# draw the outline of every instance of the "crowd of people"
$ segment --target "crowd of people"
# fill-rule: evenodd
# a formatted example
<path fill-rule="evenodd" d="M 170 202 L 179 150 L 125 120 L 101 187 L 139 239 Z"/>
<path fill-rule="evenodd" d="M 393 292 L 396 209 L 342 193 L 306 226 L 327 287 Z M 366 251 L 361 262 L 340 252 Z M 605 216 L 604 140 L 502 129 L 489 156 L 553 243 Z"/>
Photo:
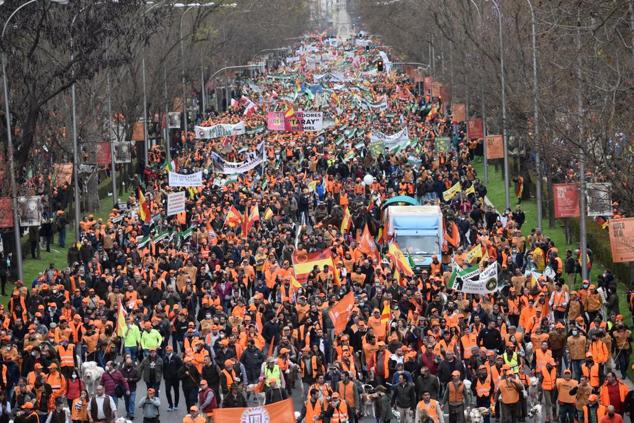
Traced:
<path fill-rule="evenodd" d="M 0 379 L 0 422 L 113 422 L 117 417 L 142 418 L 144 422 L 172 421 L 167 413 L 186 407 L 184 422 L 210 422 L 217 407 L 243 407 L 302 397 L 297 421 L 343 423 L 368 418 L 381 422 L 458 422 L 465 421 L 465 411 L 478 410 L 485 421 L 515 422 L 537 416 L 547 422 L 619 423 L 634 401 L 624 382 L 630 364 L 632 333 L 615 301 L 616 281 L 609 271 L 575 283 L 580 263 L 578 252 L 565 252 L 540 230 L 527 231 L 521 207 L 499 213 L 485 201 L 486 191 L 473 166 L 482 154 L 481 140 L 468 137 L 465 123 L 454 119 L 449 101 L 391 63 L 383 49 L 365 36 L 343 41 L 315 35 L 304 40 L 281 65 L 243 84 L 229 110 L 198 123 L 202 126 L 245 123 L 246 133 L 199 140 L 194 130 L 172 147 L 171 163 L 161 147 L 153 147 L 142 183 L 124 207 L 115 207 L 104 221 L 88 216 L 81 223 L 82 240 L 70 250 L 68 268 L 52 265 L 28 286 L 19 281 L 2 313 Z M 446 242 L 429 267 L 408 274 L 392 256 L 382 255 L 389 241 L 381 225 L 382 203 L 399 194 L 442 207 Z M 484 296 L 465 293 L 449 285 L 453 268 L 484 267 L 497 263 L 501 287 Z M 291 119 L 302 110 L 323 112 L 324 130 L 268 131 L 267 112 L 276 111 Z M 337 331 L 328 311 L 351 291 L 355 301 L 344 330 Z M 317 266 L 301 279 L 294 269 L 299 257 L 327 251 L 333 266 Z M 203 171 L 202 185 L 188 188 L 169 186 L 169 171 L 190 175 Z M 262 154 L 261 164 L 233 176 L 219 173 L 218 155 L 227 163 L 247 163 Z M 186 211 L 168 216 L 167 194 L 185 190 Z M 394 134 L 406 128 L 407 136 L 397 145 L 377 143 L 373 133 Z M 443 193 L 460 182 L 462 191 L 448 199 Z M 484 252 L 472 259 L 474 246 Z M 168 404 L 160 404 L 163 389 Z"/>

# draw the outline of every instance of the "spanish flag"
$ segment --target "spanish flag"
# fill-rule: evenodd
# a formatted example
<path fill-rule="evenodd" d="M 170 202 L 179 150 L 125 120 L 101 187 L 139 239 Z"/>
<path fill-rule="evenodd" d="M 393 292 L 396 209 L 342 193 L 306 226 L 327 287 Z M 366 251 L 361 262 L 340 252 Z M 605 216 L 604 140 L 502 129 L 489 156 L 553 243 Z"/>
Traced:
<path fill-rule="evenodd" d="M 151 220 L 151 214 L 150 210 L 149 205 L 142 191 L 139 187 L 138 191 L 139 211 L 138 215 L 141 221 L 148 224 Z"/>
<path fill-rule="evenodd" d="M 290 118 L 294 116 L 295 115 L 295 111 L 293 106 L 291 104 L 288 110 L 287 110 L 285 114 L 285 118 Z"/>
<path fill-rule="evenodd" d="M 256 205 L 251 207 L 251 210 L 243 226 L 243 236 L 245 236 L 246 237 L 249 231 L 253 226 L 255 222 L 260 220 L 259 209 L 258 205 L 256 204 Z"/>
<path fill-rule="evenodd" d="M 409 277 L 414 275 L 408 259 L 405 256 L 400 248 L 396 242 L 390 242 L 388 249 L 388 255 L 391 259 L 394 265 L 399 271 L 401 273 Z"/>
<path fill-rule="evenodd" d="M 366 224 L 363 231 L 361 238 L 358 245 L 358 251 L 378 260 L 380 260 L 380 254 L 376 245 L 376 244 L 369 231 L 368 225 Z"/>
<path fill-rule="evenodd" d="M 117 324 L 117 336 L 122 337 L 124 337 L 127 331 L 126 316 L 126 312 L 123 307 L 121 300 L 121 298 L 120 297 L 118 301 Z"/>
<path fill-rule="evenodd" d="M 391 311 L 390 302 L 388 301 L 384 301 L 384 304 L 383 309 L 381 315 L 381 323 L 384 324 L 388 323 L 391 318 Z"/>
<path fill-rule="evenodd" d="M 271 219 L 274 215 L 274 214 L 271 208 L 269 207 L 268 206 L 264 213 L 263 218 L 264 221 L 267 221 Z"/>
<path fill-rule="evenodd" d="M 234 227 L 235 227 L 241 224 L 243 220 L 243 217 L 241 213 L 233 206 L 232 206 L 228 212 L 224 223 L 225 226 Z"/>
<path fill-rule="evenodd" d="M 352 223 L 350 212 L 348 207 L 345 207 L 340 229 L 342 234 L 343 234 L 349 231 L 351 227 Z"/>

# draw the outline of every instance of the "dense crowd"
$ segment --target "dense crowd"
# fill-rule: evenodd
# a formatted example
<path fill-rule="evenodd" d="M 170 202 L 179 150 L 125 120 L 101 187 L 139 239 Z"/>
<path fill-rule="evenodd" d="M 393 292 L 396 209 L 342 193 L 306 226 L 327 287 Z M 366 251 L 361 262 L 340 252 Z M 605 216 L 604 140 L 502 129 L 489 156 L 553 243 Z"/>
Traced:
<path fill-rule="evenodd" d="M 473 166 L 482 154 L 481 140 L 468 137 L 465 123 L 453 120 L 450 101 L 432 93 L 393 66 L 381 48 L 366 38 L 338 41 L 318 36 L 307 39 L 277 68 L 244 83 L 228 111 L 198 123 L 202 126 L 245 122 L 247 133 L 199 140 L 193 131 L 172 147 L 173 162 L 167 162 L 164 148 L 154 147 L 141 185 L 125 206 L 114 208 L 106 221 L 87 216 L 81 223 L 82 240 L 68 251 L 68 268 L 52 265 L 27 287 L 19 281 L 2 313 L 0 380 L 0 422 L 112 422 L 117 416 L 132 419 L 141 413 L 144 422 L 171 421 L 161 413 L 160 390 L 165 390 L 168 413 L 185 406 L 189 413 L 182 422 L 212 422 L 214 408 L 274 403 L 289 397 L 303 397 L 297 421 L 343 423 L 370 416 L 381 422 L 463 422 L 466 410 L 476 409 L 487 423 L 493 418 L 512 423 L 539 415 L 546 422 L 618 423 L 634 402 L 623 380 L 630 365 L 631 332 L 619 309 L 614 275 L 590 272 L 591 280 L 577 280 L 580 270 L 579 251 L 562 251 L 540 230 L 526 231 L 522 207 L 500 213 L 484 201 L 487 192 Z M 376 253 L 374 246 L 385 252 L 388 240 L 381 226 L 382 203 L 397 195 L 408 195 L 423 204 L 440 204 L 444 215 L 445 242 L 441 253 L 422 271 L 407 275 L 394 260 Z M 454 267 L 486 267 L 497 262 L 500 288 L 487 295 L 466 294 L 448 284 Z M 266 112 L 281 111 L 289 118 L 303 109 L 323 112 L 325 129 L 316 131 L 268 131 Z M 299 281 L 294 269 L 298 256 L 329 250 L 333 265 L 315 268 Z M 354 292 L 353 311 L 343 331 L 337 331 L 327 311 L 349 292 Z M 262 164 L 231 177 L 218 172 L 217 154 L 231 164 L 252 160 L 264 148 Z M 202 186 L 185 188 L 169 187 L 168 170 L 190 175 L 203 170 Z M 372 133 L 394 134 L 407 127 L 408 139 L 396 147 L 375 144 Z M 186 190 L 186 212 L 167 216 L 167 194 Z M 443 193 L 460 181 L 462 192 L 447 200 Z M 473 260 L 470 254 L 477 245 L 483 253 Z M 440 149 L 438 138 L 449 138 L 449 144 Z"/>

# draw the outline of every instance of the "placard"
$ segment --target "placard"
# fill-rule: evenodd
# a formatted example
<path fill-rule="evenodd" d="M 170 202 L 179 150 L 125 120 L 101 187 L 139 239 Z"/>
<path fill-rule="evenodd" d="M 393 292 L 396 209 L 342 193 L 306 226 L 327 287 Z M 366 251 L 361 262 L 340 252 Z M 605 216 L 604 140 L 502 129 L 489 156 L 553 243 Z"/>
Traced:
<path fill-rule="evenodd" d="M 132 160 L 131 155 L 132 151 L 131 146 L 131 141 L 122 141 L 114 143 L 114 154 L 115 154 L 114 158 L 115 164 L 126 163 L 131 163 Z"/>
<path fill-rule="evenodd" d="M 132 135 L 131 140 L 134 141 L 144 141 L 145 137 L 144 135 L 145 133 L 144 126 L 143 122 L 135 122 L 133 125 Z"/>
<path fill-rule="evenodd" d="M 634 262 L 634 218 L 621 218 L 619 219 L 610 219 L 608 223 L 610 244 L 613 263 Z"/>
<path fill-rule="evenodd" d="M 587 183 L 586 188 L 587 210 L 588 216 L 593 217 L 600 216 L 607 217 L 611 217 L 613 213 L 611 195 L 611 183 Z"/>
<path fill-rule="evenodd" d="M 502 135 L 489 135 L 485 137 L 487 150 L 486 153 L 487 160 L 504 159 L 504 150 L 503 139 Z"/>
<path fill-rule="evenodd" d="M 20 196 L 18 199 L 18 207 L 20 226 L 26 227 L 37 226 L 41 225 L 43 208 L 41 196 Z"/>
<path fill-rule="evenodd" d="M 452 113 L 453 121 L 456 122 L 464 122 L 466 119 L 466 105 L 463 103 L 454 103 L 456 104 L 452 104 Z"/>
<path fill-rule="evenodd" d="M 168 193 L 167 200 L 167 215 L 170 216 L 175 215 L 184 211 L 185 211 L 186 196 L 185 191 L 180 191 L 178 192 Z"/>
<path fill-rule="evenodd" d="M 179 112 L 169 112 L 168 115 L 168 129 L 180 129 L 181 127 L 181 113 Z"/>
<path fill-rule="evenodd" d="M 2 197 L 0 200 L 0 228 L 9 228 L 13 227 L 14 223 L 13 215 L 12 198 L 10 197 Z"/>
<path fill-rule="evenodd" d="M 169 172 L 168 179 L 169 177 L 169 187 L 198 187 L 203 185 L 202 176 L 202 171 L 200 171 L 192 174 L 181 174 L 173 172 Z"/>
<path fill-rule="evenodd" d="M 97 142 L 96 145 L 96 164 L 100 166 L 107 166 L 111 164 L 111 159 L 112 159 L 110 143 L 108 142 Z"/>
<path fill-rule="evenodd" d="M 467 127 L 467 131 L 469 139 L 479 139 L 484 137 L 483 128 L 483 123 L 481 118 L 473 118 L 468 121 Z"/>
<path fill-rule="evenodd" d="M 553 194 L 555 218 L 580 217 L 579 192 L 577 185 L 569 183 L 570 184 L 553 184 Z"/>

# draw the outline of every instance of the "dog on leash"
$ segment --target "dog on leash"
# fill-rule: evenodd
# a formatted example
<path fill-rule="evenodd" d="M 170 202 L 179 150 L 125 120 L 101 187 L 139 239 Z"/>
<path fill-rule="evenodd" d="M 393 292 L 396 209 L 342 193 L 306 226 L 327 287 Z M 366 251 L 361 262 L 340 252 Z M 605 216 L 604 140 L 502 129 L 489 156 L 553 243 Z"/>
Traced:
<path fill-rule="evenodd" d="M 544 423 L 544 418 L 542 402 L 543 398 L 541 392 L 539 383 L 539 379 L 536 377 L 530 377 L 529 382 L 528 391 L 526 400 L 528 406 L 527 421 L 531 423 Z"/>
<path fill-rule="evenodd" d="M 82 374 L 82 378 L 85 384 L 87 390 L 90 395 L 94 395 L 96 386 L 97 386 L 102 376 L 105 371 L 102 367 L 98 366 L 96 362 L 93 361 L 83 362 L 81 368 Z"/>
<path fill-rule="evenodd" d="M 132 421 L 122 417 L 120 417 L 115 420 L 115 423 L 133 423 Z"/>
<path fill-rule="evenodd" d="M 469 410 L 465 410 L 465 418 L 466 422 L 471 423 L 484 423 L 484 416 L 490 415 L 490 409 L 483 407 L 476 407 Z"/>

